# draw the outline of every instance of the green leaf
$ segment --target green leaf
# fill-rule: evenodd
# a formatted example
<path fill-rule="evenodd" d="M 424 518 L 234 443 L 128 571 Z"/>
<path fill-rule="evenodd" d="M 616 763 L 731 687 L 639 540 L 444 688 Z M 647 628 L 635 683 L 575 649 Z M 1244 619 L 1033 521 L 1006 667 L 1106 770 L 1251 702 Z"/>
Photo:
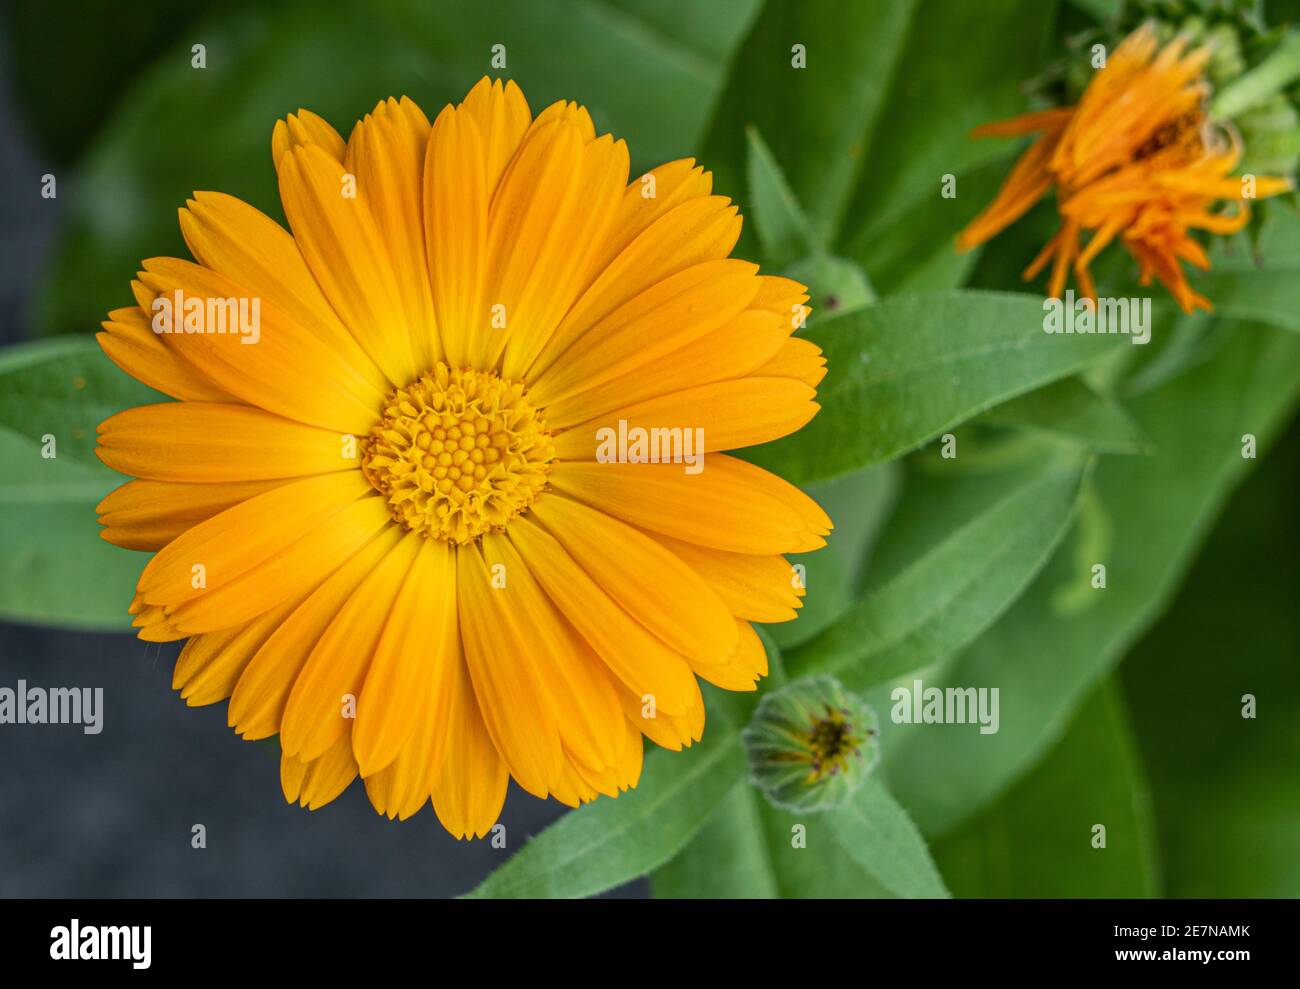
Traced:
<path fill-rule="evenodd" d="M 790 189 L 780 168 L 756 127 L 745 128 L 748 145 L 747 176 L 753 221 L 756 228 L 766 264 L 779 269 L 797 259 L 813 253 L 817 248 L 802 209 Z"/>
<path fill-rule="evenodd" d="M 958 897 L 1073 898 L 1143 897 L 1159 895 L 1159 871 L 1148 789 L 1119 687 L 1111 681 L 1095 691 L 1078 712 L 1069 731 L 1034 770 L 992 806 L 932 849 L 947 883 Z M 1094 825 L 1105 826 L 1105 848 L 1094 847 Z"/>
<path fill-rule="evenodd" d="M 94 630 L 118 630 L 130 626 L 128 607 L 145 557 L 109 544 L 98 537 L 95 505 L 121 480 L 102 467 L 92 467 L 64 457 L 45 459 L 40 444 L 6 429 L 0 431 L 0 619 Z"/>
<path fill-rule="evenodd" d="M 991 493 L 977 497 L 970 484 L 944 483 L 941 502 L 929 501 L 920 524 L 941 535 L 930 545 L 901 551 L 907 566 L 865 593 L 861 601 L 838 622 L 785 657 L 791 676 L 830 671 L 854 690 L 877 684 L 943 659 L 978 635 L 1023 591 L 1064 534 L 1075 511 L 1083 470 L 1075 466 L 1052 468 L 1027 477 L 1016 471 L 1001 479 Z M 907 528 L 907 521 L 894 520 L 892 527 Z M 909 485 L 903 498 L 913 498 L 913 487 Z"/>
<path fill-rule="evenodd" d="M 727 795 L 702 829 L 679 854 L 652 874 L 652 890 L 655 898 L 748 899 L 774 898 L 779 895 L 776 876 L 771 861 L 760 807 L 761 799 L 747 782 L 741 782 Z"/>
<path fill-rule="evenodd" d="M 0 425 L 38 441 L 53 435 L 58 458 L 99 466 L 94 452 L 97 425 L 111 415 L 129 407 L 168 400 L 127 375 L 109 361 L 93 337 L 79 337 L 22 344 L 0 350 Z"/>
<path fill-rule="evenodd" d="M 895 896 L 908 898 L 941 898 L 949 895 L 919 832 L 907 814 L 895 801 L 878 777 L 872 776 L 847 804 L 825 815 L 835 838 L 857 864 L 872 875 Z"/>
<path fill-rule="evenodd" d="M 944 896 L 948 895 L 918 831 L 878 780 L 869 780 L 850 806 L 831 813 L 796 815 L 771 806 L 751 785 L 737 785 L 711 820 L 676 858 L 655 872 L 651 883 L 656 898 L 888 898 L 900 896 Z"/>
<path fill-rule="evenodd" d="M 97 423 L 123 408 L 163 400 L 161 396 L 130 378 L 109 362 L 93 338 L 81 337 L 22 344 L 0 351 L 0 503 L 0 614 L 7 619 L 87 629 L 122 629 L 130 626 L 128 608 L 144 557 L 100 540 L 95 505 L 124 479 L 105 468 L 93 454 Z"/>
<path fill-rule="evenodd" d="M 1285 271 L 1261 270 L 1246 272 L 1217 272 L 1212 270 L 1199 275 L 1194 282 L 1194 288 L 1211 299 L 1218 315 L 1243 320 L 1264 322 L 1300 334 L 1300 266 Z"/>
<path fill-rule="evenodd" d="M 1300 339 L 1262 325 L 1233 325 L 1220 354 L 1153 391 L 1129 399 L 1129 408 L 1156 451 L 1151 457 L 1104 458 L 1093 477 L 1098 503 L 1106 508 L 1111 535 L 1105 560 L 1108 586 L 1093 591 L 1090 608 L 1064 607 L 1057 596 L 1085 578 L 1073 541 L 1067 541 L 1014 607 L 927 683 L 996 686 L 1001 690 L 1001 731 L 979 736 L 963 725 L 882 725 L 883 766 L 893 791 L 927 835 L 946 833 L 986 805 L 1028 771 L 1065 730 L 1078 707 L 1136 639 L 1161 612 L 1230 491 L 1252 464 L 1242 456 L 1242 436 L 1250 432 L 1264 449 L 1300 397 Z"/>
<path fill-rule="evenodd" d="M 1208 360 L 1213 360 L 1223 342 L 1224 324 L 1211 315 L 1201 311 L 1187 315 L 1179 311 L 1170 311 L 1162 315 L 1157 307 L 1155 325 L 1164 325 L 1169 328 L 1155 340 L 1155 353 L 1132 370 L 1132 374 L 1125 383 L 1126 390 L 1133 395 L 1153 389 L 1177 377 L 1196 364 Z"/>
<path fill-rule="evenodd" d="M 1220 89 L 1214 96 L 1208 110 L 1217 118 L 1233 119 L 1255 108 L 1285 90 L 1300 77 L 1300 32 L 1286 31 L 1264 60 Z"/>
<path fill-rule="evenodd" d="M 757 0 L 728 0 L 711 4 L 657 3 L 646 0 L 509 0 L 505 2 L 390 0 L 347 0 L 331 5 L 326 17 L 316 4 L 298 1 L 216 9 L 173 42 L 155 50 L 156 62 L 127 89 L 74 173 L 59 176 L 59 198 L 67 200 L 64 226 L 37 299 L 36 322 L 46 332 L 84 331 L 97 325 L 105 311 L 130 302 L 129 284 L 142 258 L 185 253 L 175 211 L 195 189 L 224 190 L 279 218 L 277 185 L 268 145 L 275 119 L 304 106 L 321 114 L 345 135 L 383 97 L 410 95 L 432 116 L 447 102 L 458 101 L 485 73 L 517 79 L 535 113 L 559 98 L 586 103 L 599 127 L 627 139 L 635 170 L 698 152 L 697 138 L 723 80 L 724 65 L 757 8 Z M 197 37 L 206 45 L 206 69 L 191 68 L 190 44 Z M 492 68 L 494 45 L 504 45 L 507 68 Z"/>
<path fill-rule="evenodd" d="M 833 828 L 826 826 L 826 815 L 794 815 L 771 806 L 751 785 L 743 784 L 736 787 L 710 822 L 675 859 L 654 873 L 651 886 L 656 897 L 664 898 L 871 898 L 887 898 L 892 894 L 870 874 L 862 869 L 841 844 Z M 723 861 L 735 868 L 719 868 Z"/>
<path fill-rule="evenodd" d="M 752 460 L 799 484 L 828 479 L 911 451 L 975 415 L 1016 396 L 1075 373 L 1128 340 L 1118 335 L 1065 335 L 1044 333 L 1042 299 L 1010 293 L 954 291 L 896 298 L 809 328 L 807 335 L 824 349 L 829 370 L 817 393 L 822 411 L 796 435 L 753 450 Z"/>
<path fill-rule="evenodd" d="M 469 895 L 484 898 L 562 898 L 592 896 L 646 874 L 669 860 L 686 845 L 744 773 L 745 761 L 737 730 L 712 710 L 703 740 L 679 753 L 658 750 L 648 753 L 639 786 L 615 799 L 603 798 L 570 813 L 528 842 Z"/>
<path fill-rule="evenodd" d="M 1140 433 L 1132 419 L 1118 402 L 1093 390 L 1077 378 L 1068 378 L 1029 393 L 992 409 L 976 421 L 984 423 L 1028 429 L 1071 440 L 1095 452 L 1128 454 L 1140 452 L 1144 446 Z"/>
<path fill-rule="evenodd" d="M 1229 239 L 1216 239 L 1211 246 L 1212 268 L 1191 274 L 1191 286 L 1213 301 L 1215 315 L 1239 320 L 1264 322 L 1293 332 L 1300 332 L 1300 217 L 1294 209 L 1280 202 L 1267 201 L 1259 205 L 1261 221 L 1257 239 L 1249 229 Z M 1141 289 L 1127 285 L 1125 294 L 1137 294 Z"/>
<path fill-rule="evenodd" d="M 779 897 L 790 899 L 871 899 L 890 898 L 894 895 L 852 857 L 829 820 L 829 815 L 796 815 L 772 806 L 750 788 L 762 819 L 771 872 L 775 877 Z"/>
<path fill-rule="evenodd" d="M 1254 234 L 1248 229 L 1228 238 L 1216 238 L 1211 245 L 1212 272 L 1249 272 L 1258 270 L 1285 271 L 1300 268 L 1300 216 L 1294 208 L 1275 201 L 1265 201 L 1258 206 L 1260 223 L 1258 233 Z"/>

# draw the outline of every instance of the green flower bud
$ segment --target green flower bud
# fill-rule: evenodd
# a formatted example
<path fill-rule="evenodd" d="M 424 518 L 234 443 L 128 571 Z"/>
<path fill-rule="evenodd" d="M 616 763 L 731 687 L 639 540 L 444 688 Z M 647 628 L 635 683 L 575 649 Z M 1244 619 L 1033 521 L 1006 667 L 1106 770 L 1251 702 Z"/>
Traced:
<path fill-rule="evenodd" d="M 879 759 L 877 719 L 873 710 L 829 675 L 804 678 L 764 696 L 743 734 L 751 780 L 775 805 L 797 812 L 819 811 L 838 806 L 861 786 Z"/>

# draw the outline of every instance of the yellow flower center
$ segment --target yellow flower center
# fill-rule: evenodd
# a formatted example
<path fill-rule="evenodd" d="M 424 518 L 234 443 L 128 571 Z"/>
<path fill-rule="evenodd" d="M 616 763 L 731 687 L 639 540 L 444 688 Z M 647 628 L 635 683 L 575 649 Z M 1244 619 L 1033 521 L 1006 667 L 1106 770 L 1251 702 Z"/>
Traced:
<path fill-rule="evenodd" d="M 395 519 L 408 530 L 459 544 L 467 543 L 492 530 L 500 530 L 545 491 L 555 447 L 540 415 L 527 401 L 523 385 L 488 372 L 467 369 L 452 370 L 440 361 L 432 371 L 392 394 L 386 402 L 383 419 L 363 442 L 362 470 L 374 488 L 384 495 Z"/>

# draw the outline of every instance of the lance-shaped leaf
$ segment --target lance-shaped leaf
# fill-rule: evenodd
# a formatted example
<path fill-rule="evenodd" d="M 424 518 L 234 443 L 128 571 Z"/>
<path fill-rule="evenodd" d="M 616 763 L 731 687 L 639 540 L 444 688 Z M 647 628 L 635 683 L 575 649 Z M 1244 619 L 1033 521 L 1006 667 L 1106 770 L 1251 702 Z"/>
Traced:
<path fill-rule="evenodd" d="M 892 551 L 908 561 L 886 581 L 868 589 L 859 603 L 835 624 L 785 657 L 791 676 L 829 671 L 855 689 L 881 683 L 945 658 L 979 635 L 1021 594 L 1068 529 L 1075 511 L 1085 468 L 1073 462 L 1028 475 L 1012 471 L 979 498 L 969 485 L 939 483 L 941 501 L 913 514 L 910 522 L 898 522 L 898 528 L 921 527 L 938 534 L 928 545 L 912 545 Z"/>
<path fill-rule="evenodd" d="M 987 409 L 1076 372 L 1128 342 L 1126 335 L 1045 333 L 1043 299 L 1008 293 L 954 291 L 894 298 L 809 328 L 807 335 L 823 348 L 829 369 L 817 392 L 822 411 L 796 435 L 753 450 L 751 459 L 799 484 L 828 479 L 907 453 Z"/>
<path fill-rule="evenodd" d="M 478 898 L 568 898 L 594 895 L 637 878 L 665 863 L 686 845 L 744 773 L 745 763 L 737 732 L 722 718 L 711 717 L 703 741 L 682 752 L 649 751 L 638 787 L 615 799 L 603 798 L 570 813 L 528 842 L 469 895 Z"/>

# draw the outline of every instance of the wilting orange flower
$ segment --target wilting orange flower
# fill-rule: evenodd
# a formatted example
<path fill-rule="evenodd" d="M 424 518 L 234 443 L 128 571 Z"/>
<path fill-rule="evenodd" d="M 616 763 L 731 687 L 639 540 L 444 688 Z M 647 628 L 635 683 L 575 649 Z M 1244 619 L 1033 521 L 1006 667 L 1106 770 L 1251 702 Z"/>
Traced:
<path fill-rule="evenodd" d="M 1207 46 L 1190 52 L 1181 36 L 1160 48 L 1150 26 L 1143 26 L 1125 39 L 1087 87 L 1077 105 L 1036 112 L 977 128 L 975 136 L 1040 135 L 1019 160 L 992 203 L 959 234 L 958 247 L 964 251 L 990 239 L 1032 208 L 1050 190 L 1055 189 L 1062 226 L 1023 274 L 1030 280 L 1052 261 L 1048 294 L 1060 297 L 1071 268 L 1083 295 L 1096 299 L 1089 264 L 1117 236 L 1139 262 L 1143 286 L 1158 278 L 1187 313 L 1212 304 L 1189 286 L 1181 261 L 1206 270 L 1211 262 L 1191 231 L 1199 229 L 1218 234 L 1234 234 L 1250 220 L 1247 198 L 1277 195 L 1291 187 L 1287 179 L 1257 177 L 1251 189 L 1241 177 L 1230 177 L 1242 157 L 1239 139 L 1231 128 L 1216 125 L 1204 112 L 1209 89 L 1201 74 L 1211 54 Z M 1215 212 L 1214 205 L 1225 199 L 1237 205 L 1231 213 Z M 1085 246 L 1079 246 L 1082 231 L 1092 232 Z"/>
<path fill-rule="evenodd" d="M 812 418 L 824 361 L 817 346 L 792 334 L 808 298 L 804 286 L 729 257 L 740 233 L 739 213 L 691 160 L 672 161 L 629 183 L 629 154 L 578 105 L 559 101 L 534 118 L 518 86 L 485 80 L 432 123 L 410 99 L 383 101 L 344 139 L 307 110 L 276 123 L 271 145 L 290 233 L 251 206 L 224 194 L 198 192 L 179 217 L 195 261 L 152 258 L 133 284 L 137 306 L 112 312 L 98 340 L 119 367 L 178 401 L 125 410 L 100 425 L 99 457 L 134 478 L 99 505 L 106 540 L 150 552 L 131 609 L 143 640 L 185 640 L 173 681 L 191 706 L 229 698 L 229 724 L 249 740 L 280 735 L 285 797 L 316 809 L 361 775 L 376 810 L 405 819 L 431 799 L 440 821 L 455 836 L 483 835 L 497 819 L 510 775 L 527 791 L 573 805 L 636 785 L 642 764 L 642 734 L 673 750 L 700 739 L 705 715 L 697 676 L 730 690 L 752 690 L 768 664 L 753 623 L 791 620 L 803 594 L 781 554 L 819 548 L 831 522 L 812 500 L 777 476 L 721 453 L 790 434 Z M 597 441 L 661 428 L 703 462 L 607 462 Z"/>

